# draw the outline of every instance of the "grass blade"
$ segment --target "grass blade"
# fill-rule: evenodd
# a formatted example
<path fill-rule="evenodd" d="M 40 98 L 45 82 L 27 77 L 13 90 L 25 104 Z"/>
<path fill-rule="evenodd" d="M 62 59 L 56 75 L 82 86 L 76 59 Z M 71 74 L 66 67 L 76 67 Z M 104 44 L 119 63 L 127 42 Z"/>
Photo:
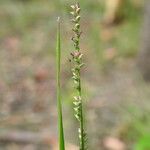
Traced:
<path fill-rule="evenodd" d="M 59 150 L 65 150 L 65 142 L 64 137 L 63 122 L 62 110 L 61 97 L 61 92 L 60 77 L 60 71 L 61 55 L 61 43 L 60 39 L 61 41 L 60 36 L 60 18 L 58 18 L 57 22 L 58 20 L 57 36 L 56 52 L 56 56 L 57 68 L 57 101 L 58 117 L 58 124 L 59 140 Z"/>

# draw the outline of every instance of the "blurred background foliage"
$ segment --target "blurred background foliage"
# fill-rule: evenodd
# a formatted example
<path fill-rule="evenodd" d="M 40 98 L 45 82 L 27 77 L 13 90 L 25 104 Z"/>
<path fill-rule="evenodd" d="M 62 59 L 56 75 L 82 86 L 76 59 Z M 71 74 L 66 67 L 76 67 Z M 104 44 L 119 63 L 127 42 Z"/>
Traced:
<path fill-rule="evenodd" d="M 56 21 L 57 16 L 61 16 L 62 20 L 61 28 L 62 38 L 62 85 L 66 137 L 69 143 L 76 143 L 76 134 L 74 138 L 76 124 L 73 118 L 72 111 L 72 83 L 70 70 L 71 66 L 69 59 L 73 47 L 70 39 L 72 35 L 69 11 L 69 6 L 75 1 L 65 0 L 0 0 L 0 72 L 1 76 L 0 81 L 0 149 L 7 150 L 29 149 L 32 150 L 46 150 L 50 148 L 54 149 L 57 142 L 57 128 L 56 123 L 57 119 L 56 102 L 55 75 L 56 70 L 55 67 Z M 140 35 L 143 19 L 143 8 L 144 2 L 140 2 L 131 0 L 126 0 L 122 10 L 123 16 L 121 22 L 110 26 L 105 25 L 104 20 L 104 16 L 106 9 L 104 0 L 80 0 L 82 11 L 81 27 L 83 31 L 81 45 L 84 56 L 85 67 L 82 74 L 83 82 L 83 90 L 85 98 L 86 110 L 86 121 L 89 138 L 89 145 L 91 145 L 91 149 L 106 149 L 111 150 L 108 145 L 123 145 L 119 150 L 127 149 L 136 150 L 148 150 L 150 141 L 150 119 L 149 115 L 150 111 L 150 85 L 143 80 L 136 66 L 136 61 L 139 50 L 140 42 Z M 17 133 L 26 140 L 25 132 L 30 132 L 34 135 L 29 135 L 29 137 L 37 137 L 36 133 L 40 133 L 38 140 L 43 142 L 32 141 L 26 144 L 11 139 L 11 134 Z M 46 136 L 47 142 L 41 140 L 40 135 Z"/>

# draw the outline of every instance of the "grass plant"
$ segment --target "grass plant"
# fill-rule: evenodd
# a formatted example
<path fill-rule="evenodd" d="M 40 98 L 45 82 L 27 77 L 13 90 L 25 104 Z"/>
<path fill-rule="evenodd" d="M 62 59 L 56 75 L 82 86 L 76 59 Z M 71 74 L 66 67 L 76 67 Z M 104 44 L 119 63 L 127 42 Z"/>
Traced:
<path fill-rule="evenodd" d="M 71 13 L 72 17 L 72 21 L 74 25 L 73 28 L 74 35 L 72 38 L 73 43 L 74 47 L 74 51 L 71 53 L 73 65 L 72 70 L 72 78 L 74 82 L 75 87 L 75 91 L 76 95 L 74 97 L 74 103 L 73 101 L 74 106 L 75 116 L 79 123 L 78 133 L 79 137 L 79 149 L 82 150 L 87 150 L 87 136 L 85 130 L 84 124 L 83 109 L 81 83 L 81 69 L 84 64 L 83 65 L 82 58 L 83 54 L 81 53 L 80 46 L 80 38 L 82 31 L 81 33 L 80 26 L 80 11 L 81 9 L 79 3 L 74 4 L 76 5 L 71 5 L 71 9 L 72 9 Z M 60 18 L 58 18 L 57 40 L 56 52 L 57 64 L 57 95 L 58 115 L 58 119 L 59 139 L 59 150 L 65 150 L 65 144 L 63 126 L 62 105 L 61 102 L 61 96 L 60 89 L 61 91 L 60 78 L 60 74 L 61 54 L 60 35 Z"/>

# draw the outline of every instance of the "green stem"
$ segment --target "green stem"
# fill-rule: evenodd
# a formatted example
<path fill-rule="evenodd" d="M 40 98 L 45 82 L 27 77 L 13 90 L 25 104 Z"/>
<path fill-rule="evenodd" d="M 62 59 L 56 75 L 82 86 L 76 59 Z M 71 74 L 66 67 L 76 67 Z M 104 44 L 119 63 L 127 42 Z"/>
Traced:
<path fill-rule="evenodd" d="M 80 110 L 81 108 L 80 114 L 81 118 L 79 119 L 81 120 L 80 123 L 81 137 L 81 141 L 80 146 L 82 149 L 83 150 L 84 150 L 84 126 L 83 113 L 82 99 L 82 97 L 81 100 L 81 104 L 80 108 L 81 106 Z M 79 73 L 79 94 L 80 98 L 82 95 L 81 86 L 81 79 L 80 70 Z"/>

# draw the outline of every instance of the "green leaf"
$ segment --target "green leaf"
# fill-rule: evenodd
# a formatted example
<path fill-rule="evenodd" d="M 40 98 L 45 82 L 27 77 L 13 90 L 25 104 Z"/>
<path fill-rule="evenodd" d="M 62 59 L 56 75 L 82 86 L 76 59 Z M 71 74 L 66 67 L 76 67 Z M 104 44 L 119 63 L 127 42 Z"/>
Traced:
<path fill-rule="evenodd" d="M 61 93 L 60 78 L 60 72 L 61 56 L 61 46 L 60 31 L 60 18 L 58 18 L 58 22 L 57 35 L 56 53 L 57 70 L 57 101 L 58 117 L 58 124 L 59 140 L 59 150 L 65 150 L 65 141 L 64 136 L 63 121 L 62 110 L 61 97 Z"/>

